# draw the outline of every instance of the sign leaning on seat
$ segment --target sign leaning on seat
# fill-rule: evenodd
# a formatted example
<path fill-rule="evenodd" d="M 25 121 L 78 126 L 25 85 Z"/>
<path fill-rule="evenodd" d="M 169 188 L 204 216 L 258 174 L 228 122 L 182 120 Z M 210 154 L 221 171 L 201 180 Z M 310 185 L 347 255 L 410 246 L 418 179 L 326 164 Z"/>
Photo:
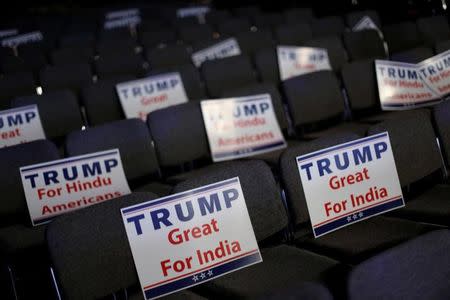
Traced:
<path fill-rule="evenodd" d="M 20 168 L 20 173 L 30 216 L 33 226 L 40 225 L 48 222 L 56 216 L 131 193 L 123 169 L 118 148 L 59 160 L 27 166 Z"/>
<path fill-rule="evenodd" d="M 201 66 L 205 61 L 209 60 L 213 60 L 233 56 L 240 55 L 241 51 L 237 40 L 233 38 L 230 38 L 225 40 L 208 47 L 204 49 L 194 52 L 191 56 L 193 63 L 197 68 Z"/>
<path fill-rule="evenodd" d="M 413 64 L 381 60 L 376 60 L 375 65 L 380 101 L 383 110 L 401 110 L 412 109 L 425 106 L 433 105 L 439 102 L 450 93 L 450 50 L 432 57 L 417 64 Z"/>
<path fill-rule="evenodd" d="M 269 152 L 285 148 L 286 144 L 275 114 L 271 98 L 269 94 L 262 94 L 253 96 L 232 98 L 205 100 L 201 102 L 201 107 L 212 158 L 214 162 L 241 158 Z"/>
<path fill-rule="evenodd" d="M 327 49 L 306 47 L 284 46 L 277 46 L 277 53 L 280 76 L 280 79 L 283 81 L 293 77 L 305 74 L 322 70 L 330 70 L 332 69 L 330 64 Z"/>
<path fill-rule="evenodd" d="M 148 113 L 162 108 L 187 102 L 188 100 L 180 74 L 177 72 L 173 72 L 131 81 L 120 83 L 115 86 L 126 118 L 139 118 L 145 121 Z"/>
<path fill-rule="evenodd" d="M 36 42 L 39 42 L 43 40 L 43 34 L 39 31 L 35 31 L 33 32 L 25 33 L 13 36 L 7 37 L 1 40 L 1 46 L 4 47 L 16 47 L 20 45 Z"/>
<path fill-rule="evenodd" d="M 316 238 L 341 228 L 369 218 L 404 206 L 404 201 L 390 142 L 388 132 L 375 135 L 334 146 L 297 157 L 297 163 L 310 217 L 313 232 Z"/>
<path fill-rule="evenodd" d="M 11 146 L 36 140 L 45 139 L 45 135 L 40 118 L 37 105 L 30 105 L 12 109 L 0 111 L 0 148 Z"/>
<path fill-rule="evenodd" d="M 205 282 L 245 267 L 261 262 L 262 260 L 249 216 L 239 178 L 233 178 L 169 196 L 121 209 L 122 216 L 140 282 L 145 299 L 156 298 Z"/>

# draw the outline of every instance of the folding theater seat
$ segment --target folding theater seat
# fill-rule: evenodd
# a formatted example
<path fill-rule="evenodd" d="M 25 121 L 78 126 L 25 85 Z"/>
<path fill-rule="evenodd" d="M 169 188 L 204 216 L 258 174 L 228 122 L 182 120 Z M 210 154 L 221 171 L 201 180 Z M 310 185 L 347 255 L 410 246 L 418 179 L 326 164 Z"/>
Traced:
<path fill-rule="evenodd" d="M 146 53 L 146 57 L 150 65 L 150 70 L 157 68 L 171 67 L 175 67 L 181 65 L 188 64 L 192 63 L 190 53 L 185 45 L 169 45 L 169 46 L 162 48 L 147 49 Z"/>
<path fill-rule="evenodd" d="M 127 119 L 113 122 L 73 132 L 66 137 L 65 148 L 68 157 L 119 148 L 125 175 L 132 191 L 151 191 L 162 196 L 170 193 L 171 187 L 157 182 L 159 178 L 159 167 L 155 152 L 152 143 L 152 139 L 145 123 L 138 119 Z"/>
<path fill-rule="evenodd" d="M 332 294 L 326 287 L 321 284 L 310 282 L 302 283 L 295 287 L 291 288 L 287 288 L 276 290 L 262 296 L 258 297 L 258 299 L 265 300 L 290 299 L 305 299 L 328 300 L 332 300 L 333 298 Z"/>
<path fill-rule="evenodd" d="M 104 55 L 106 56 L 111 55 L 116 55 L 117 58 L 124 54 L 128 55 L 131 53 L 136 53 L 136 49 L 137 45 L 135 40 L 131 36 L 126 38 L 122 38 L 112 39 L 107 38 L 98 40 L 96 45 L 96 49 L 100 57 Z"/>
<path fill-rule="evenodd" d="M 244 55 L 239 55 L 206 62 L 201 65 L 201 72 L 205 81 L 208 92 L 211 97 L 219 97 L 224 92 L 228 90 L 241 87 L 249 84 L 256 83 L 256 75 L 253 69 L 249 58 Z"/>
<path fill-rule="evenodd" d="M 93 48 L 95 45 L 95 36 L 93 32 L 85 31 L 87 32 L 81 32 L 71 33 L 65 34 L 60 37 L 59 44 L 60 48 L 82 47 L 89 48 Z"/>
<path fill-rule="evenodd" d="M 345 108 L 344 98 L 340 89 L 338 80 L 332 71 L 320 71 L 291 78 L 282 83 L 282 87 L 289 109 L 293 125 L 295 128 L 298 136 L 304 139 L 311 139 L 340 132 L 355 132 L 363 136 L 369 125 L 346 122 L 342 122 Z"/>
<path fill-rule="evenodd" d="M 450 38 L 449 40 L 441 41 L 436 43 L 435 46 L 435 50 L 436 54 L 439 54 L 444 52 L 450 49 Z"/>
<path fill-rule="evenodd" d="M 20 73 L 11 74 L 0 77 L 0 110 L 3 110 L 9 108 L 11 99 L 18 96 L 36 94 L 36 86 L 34 81 L 33 74 L 29 72 L 22 72 Z"/>
<path fill-rule="evenodd" d="M 72 131 L 81 129 L 84 124 L 82 118 L 77 99 L 74 93 L 68 90 L 60 90 L 39 95 L 20 97 L 12 100 L 11 107 L 19 107 L 33 104 L 37 104 L 44 131 L 47 139 L 53 140 L 57 145 L 61 145 L 66 135 Z"/>
<path fill-rule="evenodd" d="M 292 45 L 301 46 L 305 42 L 312 39 L 312 31 L 310 25 L 306 23 L 300 23 L 296 24 L 284 24 L 279 26 L 275 28 L 275 35 L 277 40 L 280 45 Z"/>
<path fill-rule="evenodd" d="M 348 60 L 348 55 L 341 40 L 339 36 L 329 36 L 327 37 L 317 38 L 308 41 L 304 43 L 304 46 L 310 47 L 314 47 L 327 49 L 330 62 L 331 66 L 334 71 L 338 72 L 342 67 Z"/>
<path fill-rule="evenodd" d="M 175 186 L 173 192 L 181 192 L 205 185 L 235 177 L 239 177 L 254 232 L 259 245 L 263 262 L 256 264 L 205 283 L 195 289 L 196 293 L 212 298 L 255 298 L 269 294 L 274 291 L 300 288 L 306 282 L 323 282 L 328 283 L 341 267 L 337 261 L 305 250 L 282 244 L 281 234 L 287 229 L 288 219 L 278 188 L 270 169 L 263 161 L 238 161 L 224 164 L 214 170 L 192 178 Z"/>
<path fill-rule="evenodd" d="M 26 44 L 18 46 L 17 50 L 18 52 L 18 56 L 23 59 L 28 67 L 35 72 L 39 71 L 42 68 L 48 63 L 46 55 L 47 49 L 45 44 L 43 42 L 37 43 Z"/>
<path fill-rule="evenodd" d="M 95 55 L 93 47 L 85 47 L 79 46 L 81 47 L 60 48 L 52 51 L 50 55 L 52 64 L 55 65 L 89 63 L 93 60 Z"/>
<path fill-rule="evenodd" d="M 256 15 L 263 13 L 262 12 L 259 6 L 253 5 L 249 5 L 245 6 L 237 7 L 233 10 L 235 15 L 240 16 L 248 17 Z"/>
<path fill-rule="evenodd" d="M 40 75 L 40 79 L 44 92 L 45 92 L 63 89 L 69 89 L 78 94 L 81 87 L 92 82 L 92 75 L 90 66 L 87 64 L 77 64 L 75 65 L 49 66 L 41 70 Z"/>
<path fill-rule="evenodd" d="M 226 10 L 213 10 L 215 9 L 211 10 L 207 13 L 205 15 L 205 20 L 206 24 L 209 24 L 215 26 L 220 23 L 232 18 L 232 16 L 230 12 Z"/>
<path fill-rule="evenodd" d="M 97 82 L 83 87 L 81 91 L 81 98 L 83 106 L 85 107 L 88 124 L 94 126 L 114 121 L 120 120 L 125 118 L 123 110 L 115 86 L 119 83 L 133 80 L 137 78 L 130 76 L 121 76 L 105 80 L 100 80 Z"/>
<path fill-rule="evenodd" d="M 170 24 L 166 20 L 160 19 L 158 15 L 153 16 L 143 16 L 141 23 L 137 24 L 137 29 L 138 33 L 151 32 L 157 32 L 166 29 L 170 31 L 170 32 L 174 32 L 173 28 L 171 28 Z M 141 11 L 141 15 L 145 13 Z M 160 12 L 155 12 L 155 14 L 157 14 Z"/>
<path fill-rule="evenodd" d="M 408 63 L 418 63 L 433 56 L 434 54 L 432 49 L 428 47 L 425 47 L 421 46 L 423 47 L 418 47 L 403 51 L 395 53 L 390 56 L 390 60 L 403 62 Z"/>
<path fill-rule="evenodd" d="M 307 23 L 311 22 L 314 18 L 314 13 L 312 9 L 310 8 L 289 8 L 284 11 L 284 16 L 287 24 L 296 24 Z"/>
<path fill-rule="evenodd" d="M 352 264 L 358 263 L 390 247 L 435 229 L 435 227 L 410 221 L 380 216 L 375 216 L 329 233 L 318 238 L 313 239 L 307 206 L 297 164 L 297 157 L 306 154 L 360 138 L 358 135 L 342 133 L 307 142 L 297 146 L 288 148 L 282 155 L 280 159 L 280 170 L 283 188 L 285 192 L 294 230 L 294 244 L 300 247 Z"/>
<path fill-rule="evenodd" d="M 199 19 L 195 16 L 186 16 L 188 17 L 179 18 L 171 17 L 169 20 L 171 26 L 177 29 L 179 29 L 183 27 L 188 26 L 198 25 L 199 23 Z"/>
<path fill-rule="evenodd" d="M 418 237 L 386 251 L 364 262 L 357 266 L 350 272 L 348 282 L 348 295 L 350 299 L 409 299 L 413 300 L 426 299 L 448 299 L 450 292 L 450 274 L 448 271 L 450 267 L 450 259 L 448 250 L 450 246 L 450 234 L 449 230 L 439 230 Z M 381 266 L 390 266 L 389 272 L 382 270 Z M 389 284 L 376 284 L 381 282 L 385 282 Z"/>
<path fill-rule="evenodd" d="M 353 28 L 361 19 L 365 17 L 369 17 L 378 28 L 381 29 L 381 22 L 380 18 L 378 14 L 375 10 L 366 10 L 362 11 L 356 11 L 348 13 L 345 16 L 345 21 L 349 28 Z"/>
<path fill-rule="evenodd" d="M 257 14 L 251 17 L 252 24 L 258 28 L 258 30 L 271 30 L 277 26 L 282 24 L 285 23 L 283 14 L 279 12 L 277 12 L 265 13 L 267 12 L 263 13 Z"/>
<path fill-rule="evenodd" d="M 388 131 L 392 146 L 397 169 L 401 185 L 404 191 L 404 197 L 407 202 L 405 207 L 392 212 L 393 215 L 413 220 L 446 226 L 450 226 L 450 185 L 442 184 L 443 180 L 442 177 L 443 165 L 440 151 L 438 146 L 428 110 L 416 110 L 416 114 L 412 115 L 404 115 L 400 118 L 391 119 L 374 125 L 368 131 L 369 134 L 375 134 L 381 132 Z"/>
<path fill-rule="evenodd" d="M 329 17 L 324 17 L 312 20 L 311 23 L 312 32 L 314 37 L 323 37 L 327 36 L 340 35 L 344 32 L 345 28 L 344 20 L 339 16 L 327 16 Z"/>
<path fill-rule="evenodd" d="M 104 29 L 99 31 L 98 33 L 98 37 L 100 42 L 113 42 L 119 40 L 127 40 L 132 41 L 133 39 L 130 29 L 127 27 L 118 27 L 120 28 L 108 29 Z"/>
<path fill-rule="evenodd" d="M 420 46 L 422 43 L 421 38 L 419 34 L 418 29 L 416 24 L 412 22 L 402 22 L 400 23 L 384 26 L 383 29 L 384 38 L 388 45 L 389 52 L 391 55 L 397 52 L 403 51 Z"/>
<path fill-rule="evenodd" d="M 271 83 L 277 85 L 280 81 L 280 74 L 278 64 L 277 52 L 276 48 L 266 48 L 262 49 L 255 53 L 254 58 L 254 62 L 256 69 L 261 81 Z"/>
<path fill-rule="evenodd" d="M 351 32 L 345 32 L 343 35 L 344 44 L 348 54 L 351 61 L 362 59 L 367 59 L 371 58 L 378 59 L 386 59 L 387 55 L 384 48 L 383 42 L 379 35 L 377 31 L 373 30 L 363 30 L 365 31 Z"/>
<path fill-rule="evenodd" d="M 24 58 L 17 56 L 13 54 L 7 54 L 3 56 L 2 56 L 0 60 L 0 64 L 1 72 L 6 75 L 18 73 L 23 72 L 30 72 L 32 73 L 37 71 L 32 68 L 32 66 L 27 63 Z"/>
<path fill-rule="evenodd" d="M 179 30 L 179 35 L 182 41 L 186 44 L 191 44 L 196 42 L 199 41 L 213 38 L 214 34 L 214 30 L 213 29 L 210 25 L 204 24 L 197 24 L 191 26 L 181 27 Z"/>
<path fill-rule="evenodd" d="M 148 31 L 144 31 L 140 33 L 140 41 L 142 45 L 143 45 L 145 49 L 151 49 L 157 47 L 161 45 L 166 45 L 175 44 L 177 41 L 177 36 L 176 32 L 172 29 L 160 29 L 156 30 Z"/>
<path fill-rule="evenodd" d="M 98 59 L 94 62 L 94 66 L 98 77 L 103 79 L 111 77 L 124 75 L 141 76 L 145 73 L 144 66 L 144 59 L 140 54 L 127 52 L 119 56 L 113 53 L 112 55 L 104 54 Z"/>
<path fill-rule="evenodd" d="M 446 40 L 450 39 L 450 29 L 447 18 L 446 16 L 434 16 L 430 17 L 419 18 L 417 21 L 417 26 L 422 39 L 426 45 L 431 47 L 437 42 Z"/>
<path fill-rule="evenodd" d="M 271 32 L 266 30 L 259 30 L 255 32 L 250 31 L 246 32 L 242 32 L 236 35 L 236 39 L 239 45 L 242 54 L 252 55 L 259 50 L 275 46 L 275 42 Z"/>
<path fill-rule="evenodd" d="M 140 289 L 138 279 L 120 211 L 121 208 L 158 198 L 154 193 L 135 193 L 96 205 L 87 210 L 81 210 L 69 215 L 56 219 L 49 227 L 47 234 L 47 240 L 52 266 L 54 270 L 59 294 L 65 299 L 103 299 L 109 297 L 131 299 L 143 299 L 142 293 Z M 175 299 L 201 300 L 206 299 L 186 290 L 169 296 L 163 299 Z M 92 274 L 91 278 L 85 274 Z M 84 241 L 81 246 L 80 241 Z"/>
<path fill-rule="evenodd" d="M 224 36 L 233 36 L 241 32 L 249 31 L 251 28 L 251 24 L 248 18 L 244 17 L 240 17 L 238 18 L 231 18 L 217 24 L 217 28 L 220 34 Z"/>

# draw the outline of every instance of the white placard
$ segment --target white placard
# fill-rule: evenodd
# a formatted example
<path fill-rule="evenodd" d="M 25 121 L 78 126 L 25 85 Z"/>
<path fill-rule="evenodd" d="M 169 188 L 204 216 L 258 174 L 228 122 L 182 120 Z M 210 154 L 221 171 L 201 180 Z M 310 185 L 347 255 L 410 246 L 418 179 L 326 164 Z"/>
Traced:
<path fill-rule="evenodd" d="M 257 263 L 262 261 L 239 180 L 237 177 L 195 189 L 121 209 L 123 220 L 140 282 L 145 299 L 157 298 L 193 286 L 198 285 L 221 276 Z"/>
<path fill-rule="evenodd" d="M 35 31 L 33 32 L 27 33 L 14 36 L 3 39 L 1 42 L 2 47 L 15 47 L 24 44 L 42 41 L 43 40 L 43 36 L 41 32 L 39 31 Z"/>
<path fill-rule="evenodd" d="M 142 79 L 120 83 L 115 86 L 126 117 L 129 118 L 141 118 L 142 120 L 146 120 L 147 114 L 153 111 L 167 107 L 187 102 L 188 100 L 181 77 L 178 72 L 167 73 Z"/>
<path fill-rule="evenodd" d="M 129 8 L 131 9 L 121 10 L 109 12 L 105 15 L 105 19 L 109 20 L 114 19 L 121 18 L 125 18 L 129 17 L 138 16 L 140 15 L 140 10 L 137 8 Z"/>
<path fill-rule="evenodd" d="M 434 93 L 443 97 L 450 93 L 450 50 L 437 55 L 425 60 L 418 64 L 418 71 L 425 85 L 427 85 Z"/>
<path fill-rule="evenodd" d="M 380 30 L 373 20 L 368 16 L 365 16 L 360 19 L 360 20 L 351 30 L 357 32 L 355 31 L 370 30 L 375 30 L 379 32 L 380 32 Z"/>
<path fill-rule="evenodd" d="M 30 216 L 33 226 L 47 223 L 53 218 L 59 215 L 113 199 L 131 193 L 123 169 L 120 154 L 118 149 L 95 153 L 62 159 L 45 163 L 37 164 L 20 168 L 21 177 Z"/>
<path fill-rule="evenodd" d="M 382 133 L 317 151 L 297 157 L 297 163 L 310 217 L 311 223 L 315 237 L 321 236 L 344 227 L 369 218 L 405 206 L 388 133 Z"/>
<path fill-rule="evenodd" d="M 380 60 L 376 60 L 375 65 L 381 108 L 384 110 L 403 110 L 432 105 L 440 101 L 440 96 L 435 93 L 421 77 L 418 65 L 414 64 Z"/>
<path fill-rule="evenodd" d="M 193 16 L 200 18 L 210 11 L 210 8 L 207 6 L 194 6 L 196 7 L 191 7 L 181 8 L 177 10 L 177 17 L 179 18 L 183 18 Z"/>
<path fill-rule="evenodd" d="M 201 107 L 206 130 L 210 147 L 212 158 L 214 162 L 229 160 L 256 155 L 281 149 L 286 147 L 286 143 L 278 123 L 274 110 L 271 98 L 269 94 L 262 94 L 253 96 L 221 99 L 205 100 L 201 102 Z"/>
<path fill-rule="evenodd" d="M 18 29 L 6 29 L 4 30 L 0 30 L 0 38 L 8 37 L 11 36 L 16 35 L 20 32 L 19 31 Z"/>
<path fill-rule="evenodd" d="M 40 118 L 37 105 L 30 105 L 11 109 L 0 111 L 0 148 L 33 141 L 35 140 L 46 139 Z"/>
<path fill-rule="evenodd" d="M 191 58 L 193 62 L 196 67 L 200 67 L 202 63 L 208 60 L 213 60 L 233 56 L 240 55 L 241 51 L 237 40 L 233 38 L 229 38 L 219 43 L 213 45 L 209 47 L 198 51 L 192 54 Z"/>
<path fill-rule="evenodd" d="M 111 29 L 122 27 L 133 27 L 141 23 L 141 17 L 139 16 L 131 16 L 129 17 L 121 18 L 110 20 L 105 21 L 104 24 L 104 29 L 108 30 Z"/>
<path fill-rule="evenodd" d="M 322 70 L 332 70 L 329 60 L 327 49 L 304 47 L 282 46 L 278 46 L 277 49 L 278 62 L 280 75 L 280 79 L 283 81 L 292 77 Z"/>

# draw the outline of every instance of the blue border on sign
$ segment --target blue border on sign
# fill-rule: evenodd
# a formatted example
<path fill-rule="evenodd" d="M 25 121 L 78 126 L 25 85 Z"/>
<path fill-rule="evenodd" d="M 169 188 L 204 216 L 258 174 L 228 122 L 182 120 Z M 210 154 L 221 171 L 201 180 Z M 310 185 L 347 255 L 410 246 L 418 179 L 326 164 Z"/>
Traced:
<path fill-rule="evenodd" d="M 410 107 L 412 108 L 421 106 L 427 104 L 425 105 L 429 105 L 441 102 L 444 99 L 440 98 L 435 98 L 435 99 L 418 102 L 404 103 L 390 103 L 388 104 L 382 103 L 382 107 Z M 412 103 L 414 104 L 411 104 Z"/>
<path fill-rule="evenodd" d="M 246 148 L 238 150 L 226 152 L 222 152 L 214 154 L 214 158 L 221 158 L 243 154 L 245 153 L 246 154 L 250 153 L 264 150 L 277 147 L 285 144 L 284 140 L 279 142 L 277 142 L 257 147 L 250 148 Z"/>

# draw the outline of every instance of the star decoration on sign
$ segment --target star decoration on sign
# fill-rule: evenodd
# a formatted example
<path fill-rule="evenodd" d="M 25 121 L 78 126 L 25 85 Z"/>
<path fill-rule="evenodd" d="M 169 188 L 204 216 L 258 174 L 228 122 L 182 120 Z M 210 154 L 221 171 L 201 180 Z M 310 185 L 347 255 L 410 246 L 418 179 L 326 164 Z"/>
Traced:
<path fill-rule="evenodd" d="M 202 279 L 205 279 L 206 277 L 206 275 L 202 272 L 200 275 L 201 280 Z"/>
<path fill-rule="evenodd" d="M 356 220 L 358 217 L 355 213 L 353 216 L 353 220 Z"/>
<path fill-rule="evenodd" d="M 213 276 L 213 271 L 211 270 L 209 270 L 207 274 L 209 277 Z"/>
<path fill-rule="evenodd" d="M 352 220 L 351 216 L 348 216 L 347 218 L 347 222 L 351 222 Z"/>
<path fill-rule="evenodd" d="M 196 282 L 199 280 L 198 276 L 196 275 L 195 274 L 192 278 L 193 281 Z"/>
<path fill-rule="evenodd" d="M 358 216 L 361 218 L 364 216 L 363 212 L 359 212 Z"/>

